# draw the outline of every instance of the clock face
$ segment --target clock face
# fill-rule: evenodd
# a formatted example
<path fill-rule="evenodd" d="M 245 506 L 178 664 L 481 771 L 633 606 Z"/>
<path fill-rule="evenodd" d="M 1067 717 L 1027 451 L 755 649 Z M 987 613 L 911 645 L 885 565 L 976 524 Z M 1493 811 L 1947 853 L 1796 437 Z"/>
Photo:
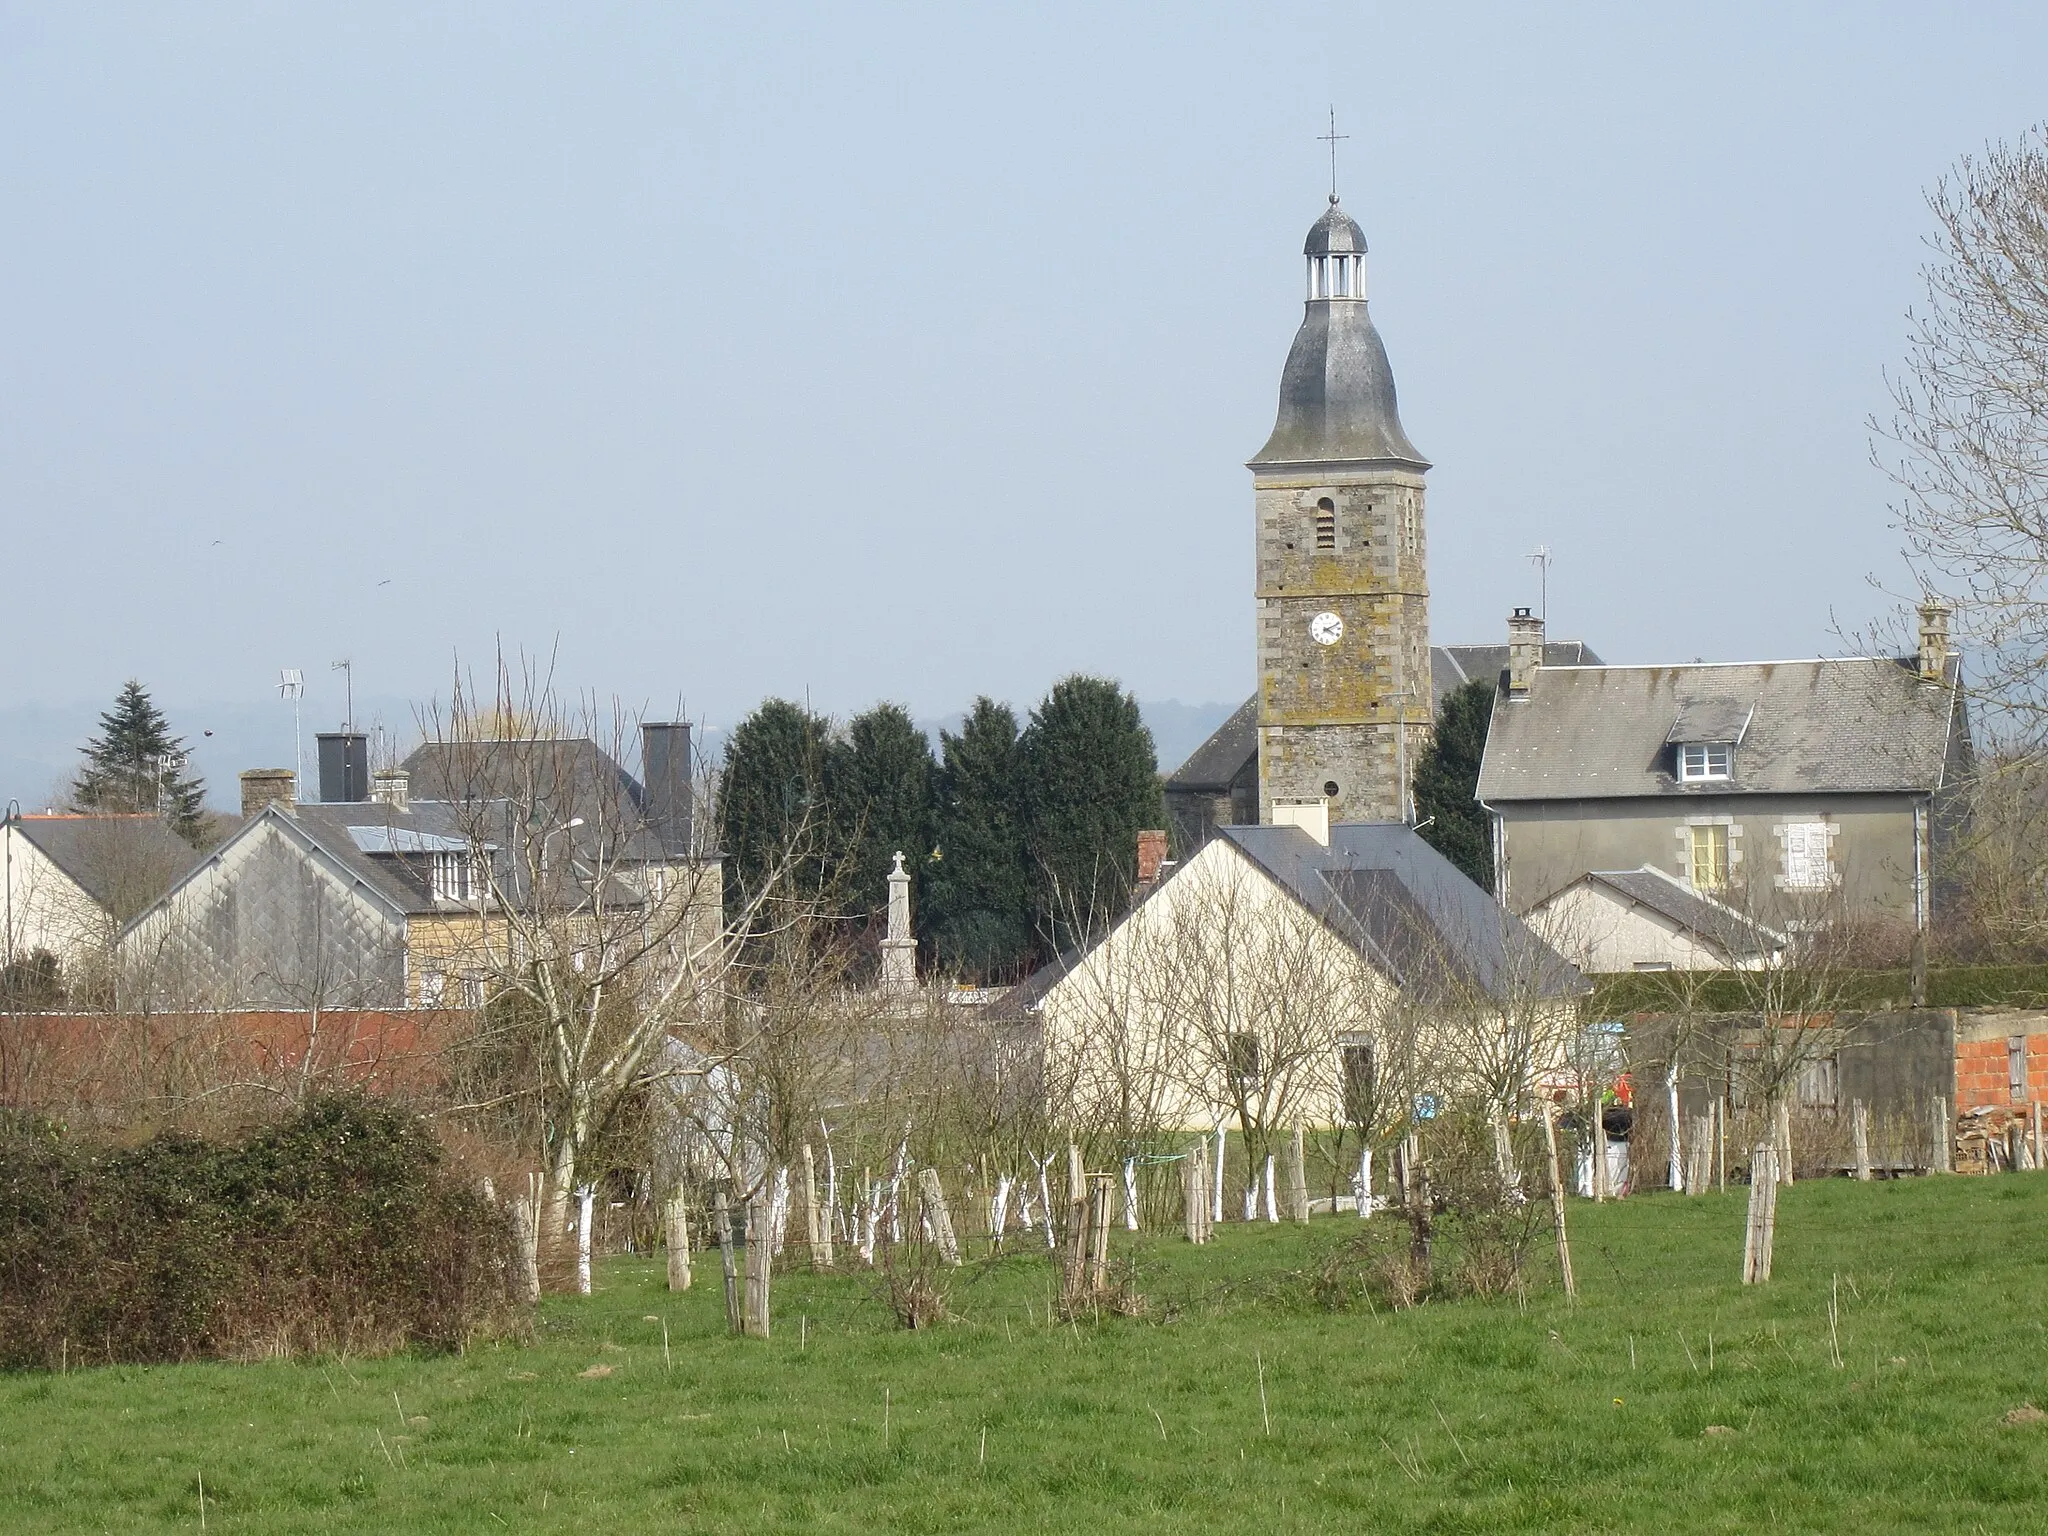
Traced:
<path fill-rule="evenodd" d="M 1312 639 L 1321 646 L 1332 646 L 1340 640 L 1344 632 L 1344 625 L 1340 616 L 1333 612 L 1325 611 L 1315 615 L 1309 622 L 1309 632 Z"/>

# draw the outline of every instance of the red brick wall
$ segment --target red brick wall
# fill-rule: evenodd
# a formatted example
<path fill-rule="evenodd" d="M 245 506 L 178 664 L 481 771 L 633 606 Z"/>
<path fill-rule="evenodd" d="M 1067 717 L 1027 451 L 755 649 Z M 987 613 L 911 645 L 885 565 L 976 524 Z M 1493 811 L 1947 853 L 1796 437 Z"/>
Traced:
<path fill-rule="evenodd" d="M 2009 1078 L 2007 1036 L 1977 1041 L 1959 1041 L 1956 1048 L 1956 1113 L 1961 1114 L 1977 1108 L 2010 1106 L 2013 1102 Z M 2048 1101 L 2048 1034 L 2037 1033 L 2026 1036 L 2027 1101 Z"/>

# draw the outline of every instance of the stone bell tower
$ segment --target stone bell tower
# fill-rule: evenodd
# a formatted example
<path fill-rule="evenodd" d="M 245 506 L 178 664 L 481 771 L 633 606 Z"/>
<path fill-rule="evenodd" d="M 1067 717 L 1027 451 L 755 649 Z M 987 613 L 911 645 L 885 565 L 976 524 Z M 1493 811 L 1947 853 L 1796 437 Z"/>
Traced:
<path fill-rule="evenodd" d="M 1251 462 L 1255 490 L 1260 821 L 1271 823 L 1275 800 L 1326 800 L 1331 821 L 1399 821 L 1409 814 L 1408 784 L 1433 724 L 1428 635 L 1423 459 L 1401 429 L 1391 368 L 1366 302 L 1366 245 L 1361 229 L 1332 198 L 1306 241 L 1306 312 L 1283 371 L 1276 428 Z"/>

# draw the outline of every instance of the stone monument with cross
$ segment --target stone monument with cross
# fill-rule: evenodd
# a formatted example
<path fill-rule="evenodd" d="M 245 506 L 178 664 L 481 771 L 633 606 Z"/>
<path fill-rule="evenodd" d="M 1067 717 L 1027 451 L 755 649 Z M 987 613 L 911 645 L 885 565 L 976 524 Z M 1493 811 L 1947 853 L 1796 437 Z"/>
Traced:
<path fill-rule="evenodd" d="M 889 893 L 888 898 L 886 936 L 881 943 L 881 985 L 884 992 L 900 993 L 914 991 L 917 985 L 915 959 L 916 941 L 912 932 L 910 896 L 911 877 L 904 867 L 904 854 L 898 850 L 888 879 Z"/>

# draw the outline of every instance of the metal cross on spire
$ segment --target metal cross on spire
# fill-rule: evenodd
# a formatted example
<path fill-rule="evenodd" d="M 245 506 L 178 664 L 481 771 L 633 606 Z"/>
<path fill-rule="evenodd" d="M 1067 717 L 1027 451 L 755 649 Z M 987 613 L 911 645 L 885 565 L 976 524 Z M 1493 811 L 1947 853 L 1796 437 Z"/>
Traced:
<path fill-rule="evenodd" d="M 1333 104 L 1329 114 L 1329 131 L 1326 135 L 1318 136 L 1319 141 L 1329 142 L 1330 148 L 1331 172 L 1331 190 L 1330 199 L 1333 204 L 1338 201 L 1337 186 L 1337 144 L 1351 136 L 1338 134 L 1335 128 Z"/>

